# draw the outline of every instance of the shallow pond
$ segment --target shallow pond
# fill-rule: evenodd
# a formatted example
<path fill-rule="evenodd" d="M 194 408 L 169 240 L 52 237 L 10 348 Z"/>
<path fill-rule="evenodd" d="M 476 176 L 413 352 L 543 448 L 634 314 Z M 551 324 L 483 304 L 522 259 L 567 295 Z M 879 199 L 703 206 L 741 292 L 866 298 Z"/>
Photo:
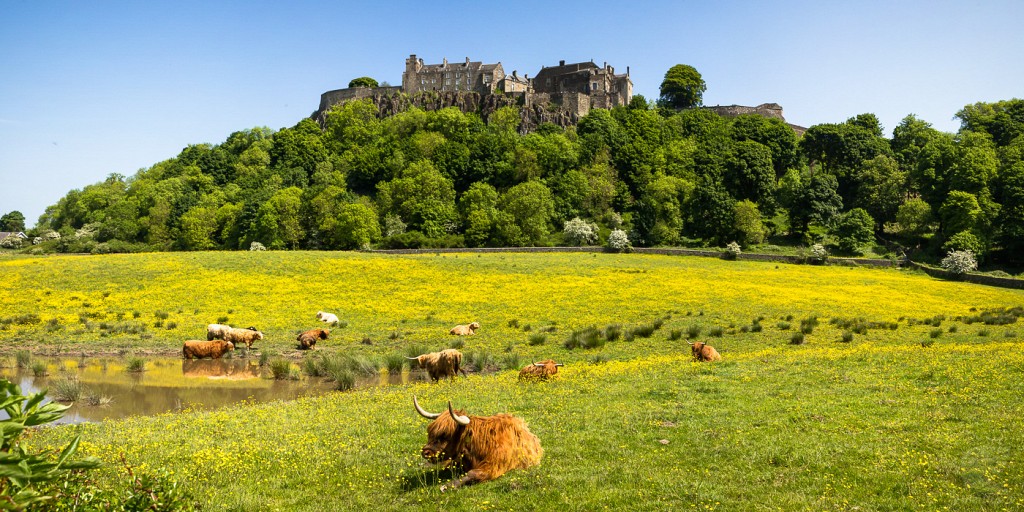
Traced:
<path fill-rule="evenodd" d="M 45 358 L 37 357 L 32 360 L 34 364 L 41 361 L 46 364 L 48 376 L 35 376 L 33 369 L 0 368 L 0 376 L 18 384 L 25 395 L 48 388 L 48 398 L 55 398 L 62 381 L 77 378 L 82 388 L 81 395 L 58 423 L 93 422 L 136 415 L 150 415 L 190 409 L 209 409 L 241 402 L 262 402 L 318 395 L 333 391 L 335 384 L 322 378 L 305 377 L 299 380 L 274 380 L 266 367 L 260 367 L 255 359 L 183 360 L 179 358 L 147 357 L 144 372 L 129 372 L 124 358 Z M 396 385 L 425 378 L 420 372 L 404 372 L 400 374 L 383 374 L 356 380 L 356 387 Z M 109 402 L 102 405 L 90 405 L 90 403 Z"/>

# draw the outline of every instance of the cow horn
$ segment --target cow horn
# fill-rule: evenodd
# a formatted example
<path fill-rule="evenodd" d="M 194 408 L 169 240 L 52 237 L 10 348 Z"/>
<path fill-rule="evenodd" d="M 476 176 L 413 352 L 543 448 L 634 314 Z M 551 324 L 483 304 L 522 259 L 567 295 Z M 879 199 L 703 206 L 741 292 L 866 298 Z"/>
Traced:
<path fill-rule="evenodd" d="M 450 415 L 455 421 L 461 425 L 468 426 L 471 420 L 468 417 L 459 415 L 455 413 L 452 407 L 450 400 L 448 402 L 448 407 Z"/>
<path fill-rule="evenodd" d="M 422 416 L 426 418 L 431 420 L 435 419 L 440 416 L 440 413 L 429 413 L 422 409 L 419 405 L 415 395 L 413 399 L 415 410 Z"/>
<path fill-rule="evenodd" d="M 690 346 L 694 345 L 694 343 L 688 342 L 687 341 L 688 345 L 692 345 Z"/>
<path fill-rule="evenodd" d="M 411 360 L 417 360 L 418 362 L 418 358 L 416 357 L 410 357 L 406 356 L 406 359 Z"/>
<path fill-rule="evenodd" d="M 544 364 L 535 362 L 533 364 L 536 366 L 541 367 L 545 366 Z"/>
<path fill-rule="evenodd" d="M 564 366 L 564 364 L 560 363 L 556 363 L 555 365 L 556 367 L 560 367 Z"/>

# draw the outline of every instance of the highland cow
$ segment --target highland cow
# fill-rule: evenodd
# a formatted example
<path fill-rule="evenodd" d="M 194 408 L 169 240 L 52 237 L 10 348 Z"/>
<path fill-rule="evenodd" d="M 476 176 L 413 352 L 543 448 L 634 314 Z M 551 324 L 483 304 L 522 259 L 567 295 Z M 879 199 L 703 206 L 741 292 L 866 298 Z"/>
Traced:
<path fill-rule="evenodd" d="M 237 345 L 243 343 L 245 344 L 247 349 L 251 349 L 254 342 L 263 339 L 263 334 L 254 327 L 250 327 L 245 329 L 233 328 L 227 331 L 224 336 L 224 341 L 229 341 Z"/>
<path fill-rule="evenodd" d="M 692 353 L 694 361 L 722 361 L 722 356 L 712 347 L 703 342 L 696 342 L 694 343 L 690 343 Z"/>
<path fill-rule="evenodd" d="M 462 358 L 462 353 L 455 349 L 446 349 L 439 352 L 435 352 L 421 355 L 416 357 L 406 357 L 408 359 L 417 361 L 419 366 L 427 370 L 429 376 L 432 380 L 437 381 L 444 377 L 451 378 L 455 378 L 458 373 L 462 373 L 465 377 L 465 371 L 461 368 Z"/>
<path fill-rule="evenodd" d="M 441 413 L 429 413 L 422 409 L 414 396 L 414 408 L 422 417 L 433 420 L 428 426 L 428 439 L 420 454 L 429 461 L 468 472 L 463 476 L 441 486 L 441 491 L 495 479 L 512 469 L 525 469 L 539 464 L 543 454 L 539 439 L 531 433 L 522 419 L 508 414 L 498 414 L 491 416 L 466 416 L 463 410 L 455 411 L 448 401 L 448 410 Z"/>
<path fill-rule="evenodd" d="M 224 335 L 233 327 L 223 324 L 209 324 L 207 328 L 207 341 L 211 341 L 215 339 L 224 339 Z"/>
<path fill-rule="evenodd" d="M 321 311 L 316 314 L 316 319 L 320 320 L 330 325 L 338 324 L 340 319 L 334 314 Z"/>
<path fill-rule="evenodd" d="M 458 325 L 452 328 L 449 333 L 452 335 L 464 336 L 465 335 L 474 335 L 476 330 L 480 328 L 480 324 L 477 322 L 473 322 L 467 325 Z"/>
<path fill-rule="evenodd" d="M 209 341 L 191 340 L 183 343 L 183 357 L 186 359 L 199 359 L 209 357 L 209 358 L 218 359 L 228 352 L 234 350 L 234 343 L 222 340 Z"/>
<path fill-rule="evenodd" d="M 327 340 L 329 335 L 329 330 L 325 329 L 314 329 L 312 330 L 306 331 L 298 335 L 296 339 L 299 343 L 299 348 L 304 350 L 314 348 L 318 340 Z"/>
<path fill-rule="evenodd" d="M 519 376 L 519 380 L 546 380 L 558 373 L 558 368 L 564 365 L 560 363 L 555 363 L 553 360 L 550 359 L 539 362 L 535 362 L 521 369 Z"/>

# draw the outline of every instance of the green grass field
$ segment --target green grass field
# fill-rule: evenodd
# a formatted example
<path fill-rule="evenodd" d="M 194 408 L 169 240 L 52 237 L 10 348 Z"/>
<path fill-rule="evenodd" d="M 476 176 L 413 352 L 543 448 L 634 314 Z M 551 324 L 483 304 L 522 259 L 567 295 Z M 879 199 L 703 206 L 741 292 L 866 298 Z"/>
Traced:
<path fill-rule="evenodd" d="M 372 254 L 263 252 L 0 258 L 0 348 L 7 357 L 24 346 L 40 352 L 177 352 L 183 339 L 204 337 L 206 324 L 225 316 L 232 325 L 261 327 L 267 337 L 260 350 L 289 354 L 296 332 L 318 326 L 313 316 L 319 309 L 336 313 L 348 325 L 335 329 L 320 350 L 382 358 L 418 346 L 435 351 L 455 341 L 446 331 L 456 323 L 481 322 L 479 334 L 463 339 L 463 351 L 522 361 L 551 357 L 567 364 L 554 382 L 521 385 L 511 369 L 448 382 L 366 389 L 313 398 L 36 431 L 29 442 L 36 447 L 58 446 L 80 432 L 83 451 L 111 463 L 99 475 L 101 484 L 118 485 L 120 455 L 139 470 L 167 470 L 211 510 L 336 510 L 378 508 L 537 510 L 1019 510 L 1023 508 L 1024 327 L 1011 315 L 984 325 L 981 312 L 1024 305 L 1023 292 L 945 281 L 899 270 L 784 265 L 688 257 L 595 254 L 482 254 L 390 256 Z M 513 413 L 525 419 L 546 450 L 541 466 L 450 493 L 439 493 L 445 476 L 425 466 L 418 452 L 426 438 L 426 422 L 411 409 L 414 394 L 427 409 L 440 410 L 449 399 L 472 414 Z M 695 333 L 723 353 L 722 363 L 691 363 L 686 340 Z M 574 330 L 616 331 L 618 339 L 577 334 L 595 348 L 565 348 Z M 790 342 L 803 325 L 808 330 L 799 346 Z"/>

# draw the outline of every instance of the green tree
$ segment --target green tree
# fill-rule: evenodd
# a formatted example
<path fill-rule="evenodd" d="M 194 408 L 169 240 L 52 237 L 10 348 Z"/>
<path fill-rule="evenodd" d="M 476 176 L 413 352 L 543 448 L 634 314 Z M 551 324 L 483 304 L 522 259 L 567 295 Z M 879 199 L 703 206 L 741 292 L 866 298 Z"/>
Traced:
<path fill-rule="evenodd" d="M 975 195 L 964 191 L 955 190 L 950 192 L 939 211 L 942 226 L 942 232 L 950 235 L 964 231 L 969 231 L 975 228 L 983 214 L 982 210 Z"/>
<path fill-rule="evenodd" d="M 981 102 L 966 106 L 955 115 L 961 120 L 961 132 L 970 131 L 988 134 L 997 146 L 1003 146 L 1007 145 L 1016 138 L 1024 134 L 1024 99 L 1014 99 L 988 103 Z"/>
<path fill-rule="evenodd" d="M 798 162 L 797 137 L 794 131 L 782 119 L 770 118 L 755 114 L 744 114 L 733 119 L 730 126 L 730 132 L 733 139 L 738 142 L 747 141 L 755 141 L 769 149 L 773 168 L 777 177 L 781 177 L 787 169 L 795 167 Z"/>
<path fill-rule="evenodd" d="M 769 213 L 774 210 L 774 192 L 776 188 L 776 176 L 772 163 L 770 150 L 765 146 L 753 140 L 746 140 L 734 143 L 728 159 L 725 164 L 724 183 L 732 196 L 737 199 L 748 199 L 760 205 Z"/>
<path fill-rule="evenodd" d="M 342 249 L 358 249 L 367 248 L 372 244 L 380 241 L 381 237 L 380 225 L 377 219 L 377 215 L 372 208 L 365 204 L 359 203 L 348 203 L 341 206 L 338 212 L 337 222 L 333 227 L 332 237 Z"/>
<path fill-rule="evenodd" d="M 817 173 L 809 178 L 795 198 L 789 209 L 791 231 L 796 234 L 806 234 L 811 224 L 826 226 L 841 210 L 844 202 L 837 192 L 838 183 L 835 177 L 829 174 Z"/>
<path fill-rule="evenodd" d="M 1018 263 L 1024 260 L 1024 161 L 1019 161 L 1007 166 L 1000 172 L 997 190 L 997 197 L 1002 206 L 999 213 L 996 223 L 1000 228 L 999 241 L 1006 254 L 1013 255 L 1013 260 Z"/>
<path fill-rule="evenodd" d="M 693 66 L 678 64 L 671 67 L 666 73 L 660 87 L 660 101 L 665 106 L 678 109 L 698 106 L 702 105 L 702 96 L 706 89 L 706 85 L 699 72 Z"/>
<path fill-rule="evenodd" d="M 437 238 L 453 231 L 457 224 L 458 217 L 455 206 L 455 191 L 451 182 L 435 168 L 429 160 L 421 160 L 410 165 L 396 178 L 388 182 L 383 182 L 378 185 L 377 201 L 383 212 L 397 215 L 407 223 L 409 229 L 423 232 L 427 237 Z"/>
<path fill-rule="evenodd" d="M 470 247 L 482 247 L 488 245 L 492 238 L 497 215 L 498 194 L 494 187 L 486 183 L 479 182 L 471 185 L 467 191 L 460 197 L 459 208 L 465 228 L 465 240 Z"/>
<path fill-rule="evenodd" d="M 689 202 L 690 232 L 710 243 L 721 245 L 730 240 L 734 231 L 735 213 L 735 201 L 721 183 L 704 178 L 697 183 L 693 193 L 693 199 Z"/>
<path fill-rule="evenodd" d="M 515 185 L 499 197 L 498 208 L 501 212 L 510 216 L 522 236 L 518 238 L 523 244 L 532 245 L 538 245 L 542 243 L 550 231 L 555 212 L 554 207 L 554 202 L 550 189 L 537 179 Z M 508 217 L 503 218 L 499 216 L 497 225 L 507 224 Z"/>
<path fill-rule="evenodd" d="M 861 208 L 855 208 L 837 216 L 830 233 L 837 238 L 839 249 L 843 252 L 849 254 L 861 254 L 863 246 L 874 240 L 874 230 L 875 222 L 867 211 Z"/>
<path fill-rule="evenodd" d="M 25 231 L 25 216 L 19 211 L 15 210 L 0 216 L 0 231 L 15 232 Z"/>
<path fill-rule="evenodd" d="M 857 171 L 856 180 L 859 188 L 851 205 L 866 210 L 876 222 L 879 228 L 882 224 L 895 220 L 898 209 L 908 195 L 907 184 L 907 174 L 902 170 L 894 159 L 886 155 L 880 155 L 870 160 L 864 161 Z"/>
<path fill-rule="evenodd" d="M 375 88 L 379 87 L 378 81 L 372 78 L 367 76 L 363 76 L 351 80 L 348 85 L 349 88 L 365 87 L 366 88 Z"/>
<path fill-rule="evenodd" d="M 749 200 L 736 201 L 734 208 L 734 226 L 737 233 L 737 237 L 743 246 L 754 245 L 762 243 L 765 237 L 765 231 L 760 212 L 756 203 Z"/>
<path fill-rule="evenodd" d="M 900 205 L 897 211 L 896 220 L 901 232 L 913 236 L 920 236 L 928 231 L 933 221 L 933 215 L 932 210 L 928 203 L 920 198 L 913 198 Z"/>

